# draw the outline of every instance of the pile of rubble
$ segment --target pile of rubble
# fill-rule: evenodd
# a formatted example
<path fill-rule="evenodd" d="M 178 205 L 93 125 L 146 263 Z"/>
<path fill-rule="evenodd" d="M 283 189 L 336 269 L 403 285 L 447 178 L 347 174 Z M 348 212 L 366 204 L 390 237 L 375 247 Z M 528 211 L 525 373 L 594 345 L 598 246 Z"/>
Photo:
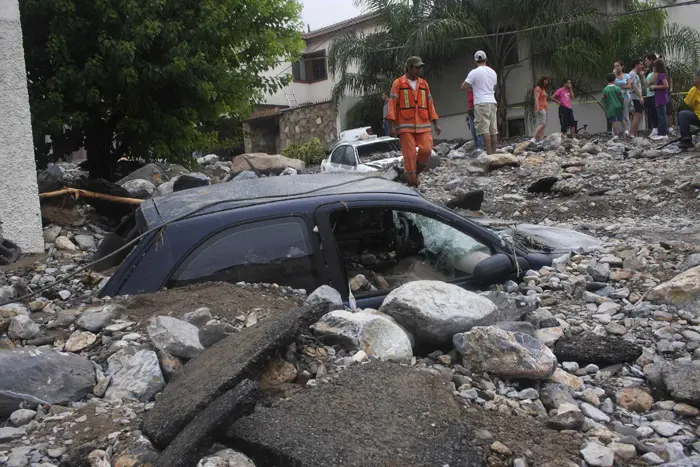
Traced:
<path fill-rule="evenodd" d="M 698 154 L 654 149 L 645 140 L 607 144 L 600 138 L 576 142 L 552 136 L 540 144 L 522 143 L 491 156 L 443 146 L 443 164 L 422 176 L 421 193 L 443 204 L 481 190 L 479 206 L 454 204 L 468 214 L 498 218 L 494 226 L 537 221 L 592 233 L 605 243 L 600 249 L 563 255 L 550 267 L 525 272 L 521 283 L 509 282 L 478 294 L 443 282 L 415 281 L 390 292 L 378 310 L 348 310 L 337 292 L 325 286 L 311 294 L 274 285 L 207 284 L 134 297 L 94 298 L 105 277 L 87 272 L 30 301 L 0 307 L 0 466 L 18 466 L 233 465 L 455 465 L 526 466 L 700 465 L 700 228 L 698 224 Z M 57 281 L 85 262 L 107 231 L 89 218 L 78 225 L 46 226 L 47 261 L 0 273 L 0 304 Z M 199 163 L 222 181 L 230 175 L 210 157 Z"/>

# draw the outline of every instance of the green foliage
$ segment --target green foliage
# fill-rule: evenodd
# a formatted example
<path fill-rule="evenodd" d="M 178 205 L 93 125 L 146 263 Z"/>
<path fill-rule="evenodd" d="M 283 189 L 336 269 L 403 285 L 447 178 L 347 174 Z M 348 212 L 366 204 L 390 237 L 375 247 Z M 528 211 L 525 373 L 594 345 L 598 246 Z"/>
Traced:
<path fill-rule="evenodd" d="M 362 98 L 347 111 L 346 120 L 346 129 L 371 126 L 372 130 L 375 135 L 383 135 L 383 107 L 384 103 L 381 96 L 376 94 L 370 94 Z"/>
<path fill-rule="evenodd" d="M 325 157 L 326 153 L 321 142 L 318 138 L 314 138 L 306 143 L 300 145 L 292 144 L 286 146 L 282 151 L 282 155 L 289 158 L 301 160 L 307 165 L 317 165 L 321 163 Z"/>
<path fill-rule="evenodd" d="M 189 162 L 193 151 L 218 144 L 219 136 L 215 130 L 222 115 L 239 120 L 246 118 L 253 102 L 265 92 L 277 90 L 287 78 L 281 76 L 269 78 L 261 75 L 279 61 L 296 59 L 302 49 L 300 17 L 301 5 L 295 0 L 184 0 L 176 2 L 161 0 L 20 0 L 20 6 L 35 145 L 39 162 L 46 159 L 52 148 L 66 153 L 85 145 L 92 168 L 103 173 L 121 157 Z M 46 135 L 51 137 L 52 145 L 44 142 Z M 62 155 L 54 149 L 54 157 Z"/>

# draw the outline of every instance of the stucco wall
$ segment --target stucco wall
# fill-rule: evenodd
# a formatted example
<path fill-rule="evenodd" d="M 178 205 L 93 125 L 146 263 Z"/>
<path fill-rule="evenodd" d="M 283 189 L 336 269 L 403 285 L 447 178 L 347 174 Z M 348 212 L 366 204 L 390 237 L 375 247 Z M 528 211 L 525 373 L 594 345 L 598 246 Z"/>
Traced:
<path fill-rule="evenodd" d="M 35 253 L 44 251 L 40 210 L 37 185 L 26 78 L 26 71 L 22 41 L 22 35 L 17 0 L 0 0 L 0 234 L 19 245 L 25 253 Z"/>
<path fill-rule="evenodd" d="M 335 105 L 331 102 L 313 105 L 286 110 L 281 113 L 280 120 L 280 125 L 281 147 L 283 148 L 290 144 L 303 144 L 315 137 L 318 138 L 325 147 L 337 139 L 337 114 Z"/>

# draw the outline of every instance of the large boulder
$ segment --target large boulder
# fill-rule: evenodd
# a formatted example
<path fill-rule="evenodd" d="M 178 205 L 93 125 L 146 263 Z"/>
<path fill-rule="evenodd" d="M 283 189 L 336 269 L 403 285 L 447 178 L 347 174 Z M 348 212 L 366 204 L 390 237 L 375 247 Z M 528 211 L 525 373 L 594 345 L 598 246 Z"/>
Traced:
<path fill-rule="evenodd" d="M 175 192 L 211 185 L 211 179 L 207 175 L 197 172 L 186 174 L 180 176 L 174 181 L 173 186 L 173 191 Z"/>
<path fill-rule="evenodd" d="M 687 270 L 668 281 L 658 285 L 648 293 L 647 298 L 652 301 L 660 302 L 694 311 L 700 311 L 700 265 Z"/>
<path fill-rule="evenodd" d="M 83 399 L 95 386 L 95 369 L 88 359 L 75 355 L 61 353 L 48 348 L 25 347 L 11 350 L 0 350 L 0 417 L 7 417 L 18 408 L 22 400 L 32 407 L 40 404 L 63 405 Z"/>
<path fill-rule="evenodd" d="M 130 197 L 135 198 L 142 199 L 146 199 L 150 198 L 154 194 L 156 190 L 156 186 L 152 183 L 146 180 L 136 179 L 125 182 L 122 186 L 129 194 Z"/>
<path fill-rule="evenodd" d="M 404 285 L 393 291 L 386 297 L 379 311 L 392 317 L 416 338 L 416 344 L 441 345 L 449 344 L 455 334 L 467 331 L 474 327 L 494 324 L 498 318 L 498 307 L 486 298 L 465 290 L 457 286 L 438 281 L 415 281 Z"/>
<path fill-rule="evenodd" d="M 25 315 L 28 313 L 25 311 L 23 312 L 22 308 L 16 307 L 5 306 L 0 308 L 0 334 L 8 331 L 10 324 L 15 317 L 19 315 Z"/>
<path fill-rule="evenodd" d="M 583 333 L 578 335 L 566 337 L 558 340 L 553 350 L 559 361 L 568 362 L 576 362 L 582 366 L 589 364 L 604 365 L 610 365 L 618 363 L 631 362 L 635 361 L 642 353 L 642 348 L 636 344 L 632 343 L 621 338 L 609 336 L 600 336 L 589 333 Z"/>
<path fill-rule="evenodd" d="M 45 170 L 39 173 L 37 177 L 37 181 L 39 193 L 54 191 L 60 190 L 64 185 L 64 175 L 61 169 L 57 165 L 50 163 Z"/>
<path fill-rule="evenodd" d="M 167 316 L 159 316 L 150 320 L 147 328 L 149 336 L 156 347 L 169 353 L 173 356 L 190 359 L 196 357 L 203 349 L 199 339 L 199 330 L 196 326 L 181 320 Z"/>
<path fill-rule="evenodd" d="M 347 350 L 363 350 L 368 355 L 377 357 L 383 360 L 410 361 L 413 356 L 411 342 L 405 331 L 390 317 L 381 313 L 368 311 L 361 311 L 354 313 L 342 310 L 336 310 L 327 314 L 318 322 L 312 326 L 314 333 L 330 343 L 337 343 L 341 345 Z"/>
<path fill-rule="evenodd" d="M 665 388 L 673 399 L 687 402 L 696 405 L 700 408 L 700 367 L 694 365 L 670 364 L 666 364 L 661 370 L 662 381 Z"/>
<path fill-rule="evenodd" d="M 455 335 L 453 340 L 455 347 L 462 356 L 464 366 L 473 370 L 486 372 L 508 378 L 542 379 L 551 376 L 556 369 L 557 359 L 548 347 L 536 339 L 526 334 L 506 331 L 494 326 L 477 327 L 468 332 Z"/>
<path fill-rule="evenodd" d="M 249 154 L 244 154 L 237 156 L 232 160 L 231 169 L 231 174 L 235 175 L 244 171 L 252 170 L 246 159 L 261 173 L 265 175 L 279 175 L 288 167 L 294 168 L 298 172 L 302 172 L 305 168 L 304 162 L 295 159 L 291 159 L 281 155 L 271 155 L 263 153 L 253 153 Z"/>
<path fill-rule="evenodd" d="M 554 151 L 562 145 L 563 140 L 562 133 L 556 132 L 548 136 L 542 141 L 541 146 L 544 151 Z"/>
<path fill-rule="evenodd" d="M 339 307 L 343 307 L 343 299 L 339 292 L 333 288 L 327 285 L 324 285 L 319 287 L 310 294 L 306 300 L 307 304 L 313 306 L 324 303 L 329 303 Z"/>
<path fill-rule="evenodd" d="M 145 403 L 154 399 L 156 394 L 164 388 L 165 381 L 160 368 L 158 356 L 154 351 L 144 349 L 138 350 L 134 347 L 128 347 L 115 353 L 108 358 L 108 366 L 106 374 L 111 377 L 111 383 L 104 396 L 108 399 L 135 399 Z"/>
<path fill-rule="evenodd" d="M 87 310 L 77 319 L 76 324 L 81 328 L 91 332 L 99 332 L 113 320 L 118 318 L 127 311 L 123 306 L 115 304 L 109 304 L 102 307 L 91 308 Z"/>
<path fill-rule="evenodd" d="M 128 182 L 135 180 L 142 180 L 147 181 L 157 187 L 169 180 L 168 177 L 159 165 L 154 163 L 150 163 L 130 173 L 130 174 L 116 182 L 117 185 L 123 186 Z"/>

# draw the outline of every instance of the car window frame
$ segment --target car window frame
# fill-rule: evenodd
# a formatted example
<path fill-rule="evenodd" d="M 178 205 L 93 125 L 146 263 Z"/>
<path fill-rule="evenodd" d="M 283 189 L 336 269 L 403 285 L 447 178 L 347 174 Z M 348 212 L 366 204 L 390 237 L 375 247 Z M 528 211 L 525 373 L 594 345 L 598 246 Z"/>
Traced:
<path fill-rule="evenodd" d="M 343 164 L 334 160 L 334 156 L 336 153 L 343 154 L 342 158 L 344 155 L 346 146 L 350 146 L 346 144 L 342 144 L 338 146 L 331 152 L 329 159 L 329 162 L 333 164 L 343 165 Z"/>
<path fill-rule="evenodd" d="M 413 203 L 398 201 L 387 202 L 382 200 L 374 199 L 370 200 L 359 200 L 347 202 L 331 202 L 318 207 L 315 212 L 316 223 L 319 227 L 319 232 L 323 246 L 323 253 L 326 264 L 333 264 L 337 265 L 329 273 L 332 286 L 339 291 L 346 301 L 349 297 L 349 279 L 330 221 L 330 215 L 335 211 L 345 209 L 380 208 L 409 212 L 427 217 L 445 224 L 474 239 L 488 248 L 491 255 L 501 252 L 490 240 L 494 239 L 479 238 L 479 236 L 465 231 L 451 217 L 457 215 L 448 211 L 444 213 L 440 207 L 427 204 L 418 207 Z M 365 293 L 358 297 L 358 300 L 366 301 L 388 295 L 394 288 Z M 445 282 L 463 287 L 478 283 L 472 275 L 460 278 Z M 475 229 L 484 228 L 475 223 Z M 446 215 L 448 212 L 451 216 Z"/>
<path fill-rule="evenodd" d="M 196 250 L 211 239 L 228 230 L 237 229 L 252 224 L 258 224 L 264 222 L 269 222 L 277 220 L 282 221 L 293 219 L 298 220 L 306 234 L 306 238 L 309 244 L 311 251 L 309 256 L 316 271 L 318 278 L 315 288 L 328 282 L 328 278 L 325 272 L 326 267 L 324 259 L 321 253 L 320 242 L 318 235 L 314 231 L 314 227 L 311 226 L 312 220 L 307 215 L 295 214 L 289 215 L 278 215 L 249 219 L 224 225 L 210 232 L 192 245 L 179 259 L 167 273 L 159 288 L 160 291 L 171 281 L 175 273 Z M 307 294 L 313 291 L 307 290 Z"/>

